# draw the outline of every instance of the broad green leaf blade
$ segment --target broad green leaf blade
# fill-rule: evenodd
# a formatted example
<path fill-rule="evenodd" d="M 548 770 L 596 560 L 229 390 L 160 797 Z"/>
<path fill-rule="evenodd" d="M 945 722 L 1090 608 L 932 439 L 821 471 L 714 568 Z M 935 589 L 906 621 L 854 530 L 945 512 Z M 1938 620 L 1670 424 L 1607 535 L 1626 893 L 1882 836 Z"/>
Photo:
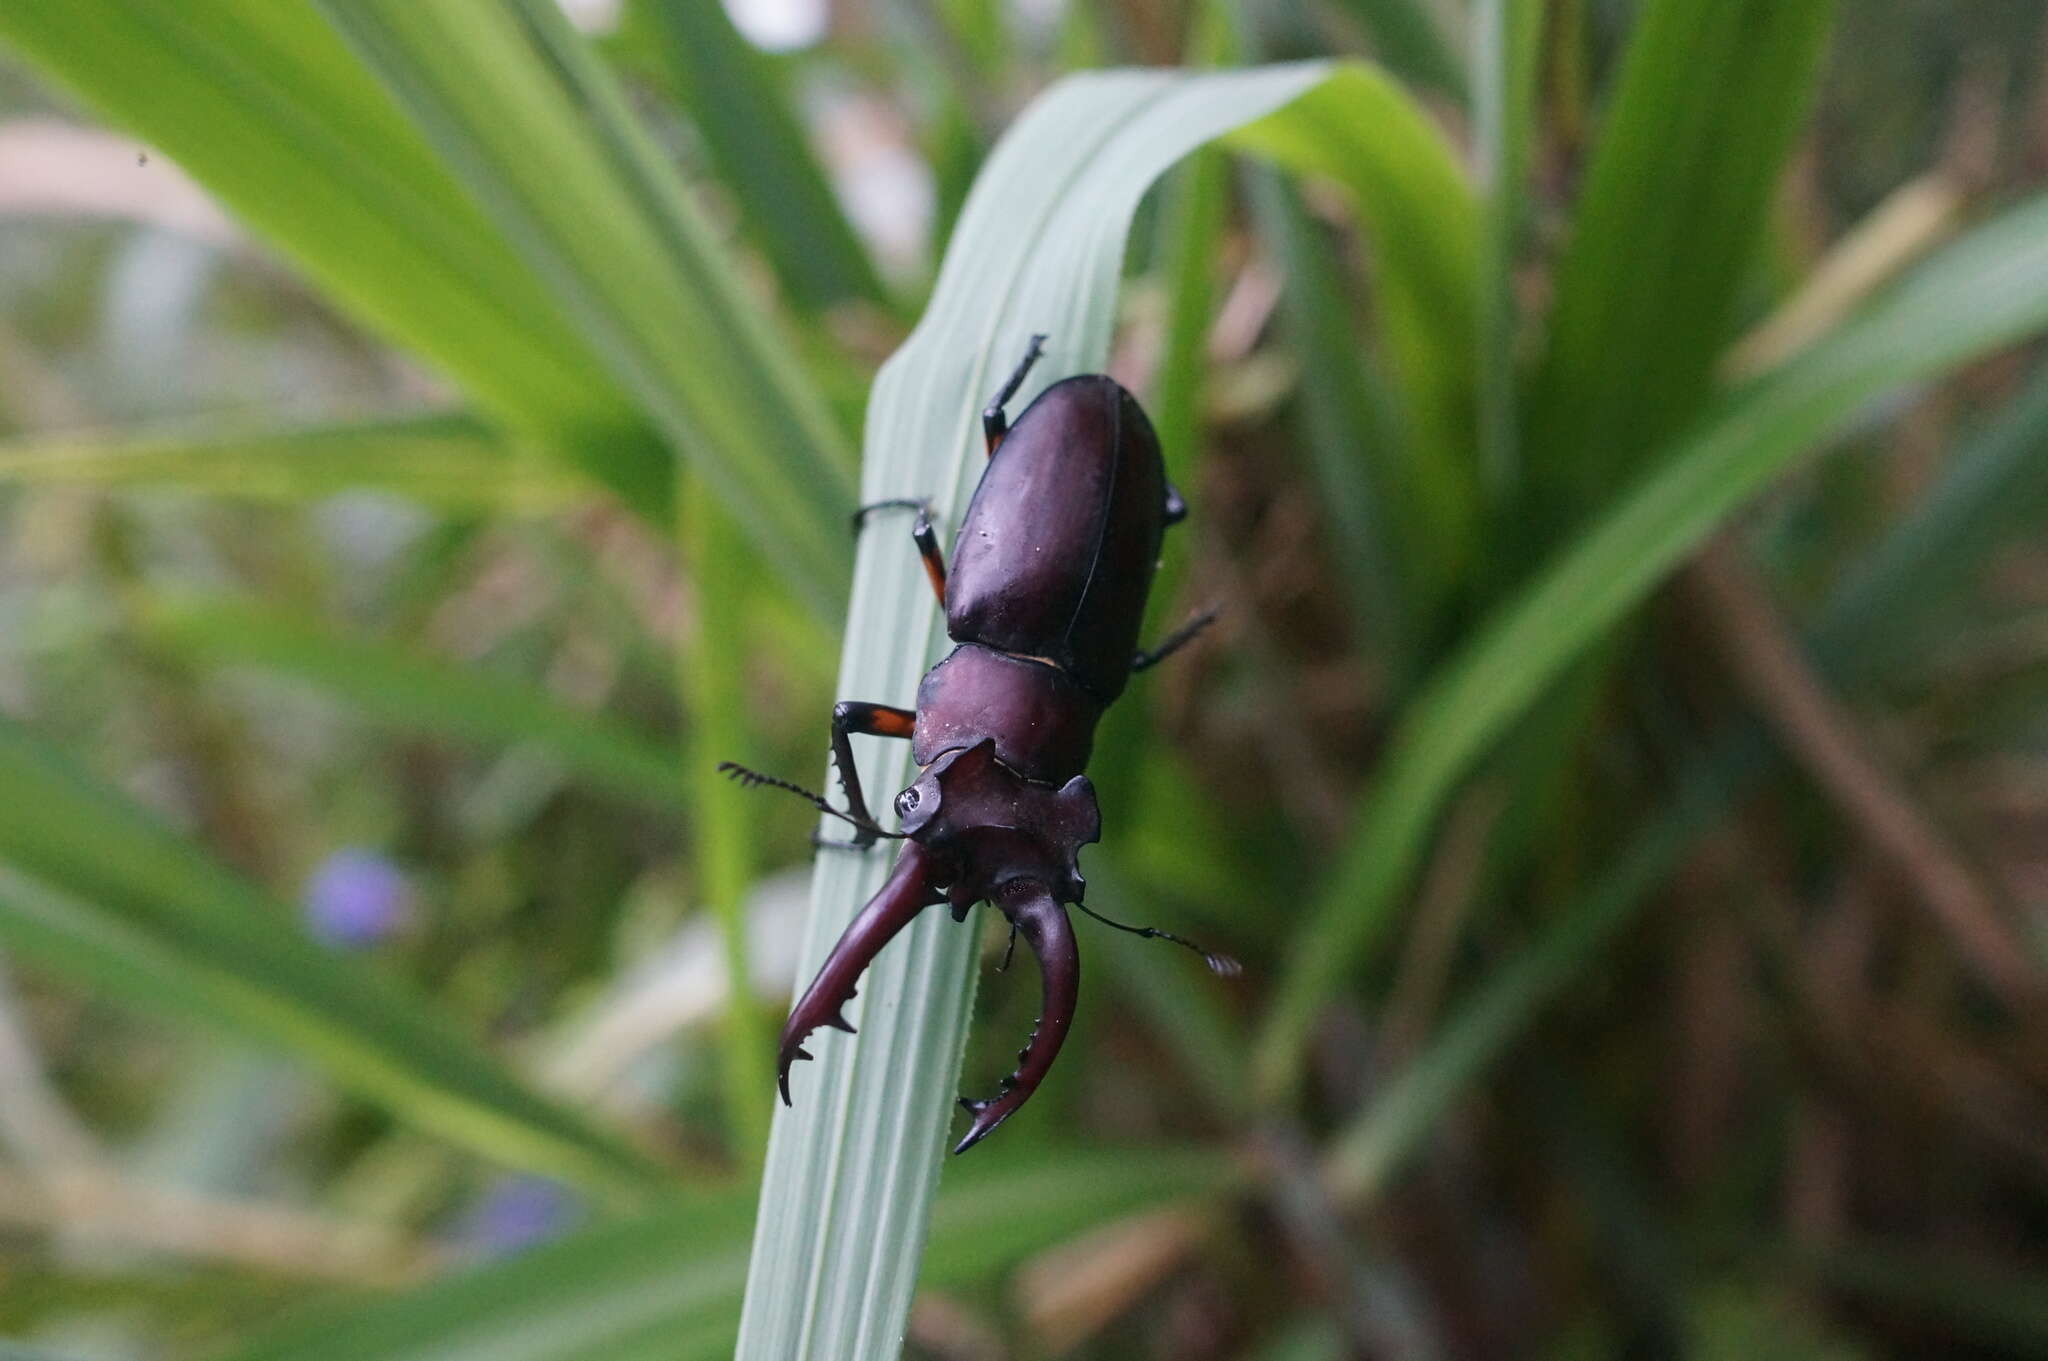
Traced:
<path fill-rule="evenodd" d="M 110 488 L 173 489 L 227 498 L 300 504 L 347 491 L 375 490 L 456 514 L 538 514 L 572 505 L 594 485 L 561 466 L 525 451 L 481 421 L 459 412 L 289 428 L 248 430 L 216 425 L 157 431 L 92 432 L 0 442 L 0 486 L 86 485 Z"/>
<path fill-rule="evenodd" d="M 378 1303 L 332 1312 L 233 1354 L 231 1361 L 609 1361 L 723 1361 L 731 1356 L 745 1268 L 751 1192 L 700 1197 L 637 1219 L 587 1230 L 568 1240 Z M 964 1171 L 939 1197 L 925 1284 L 946 1287 L 973 1286 L 1028 1254 L 1117 1216 L 1192 1197 L 1214 1196 L 1230 1183 L 1228 1167 L 1214 1155 L 1172 1152 L 1080 1152 L 999 1162 Z"/>
<path fill-rule="evenodd" d="M 1028 108 L 989 159 L 962 214 L 928 310 L 910 340 L 885 366 L 870 398 L 862 497 L 931 496 L 942 524 L 956 524 L 984 460 L 976 416 L 1035 331 L 1051 336 L 1047 355 L 1016 400 L 1019 405 L 1058 377 L 1101 368 L 1107 351 L 1126 234 L 1140 195 L 1167 166 L 1210 138 L 1287 105 L 1326 77 L 1329 67 L 1314 65 L 1200 76 L 1155 72 L 1110 72 L 1065 79 Z M 815 1062 L 797 1065 L 791 1109 L 778 1111 L 767 1162 L 739 1350 L 742 1361 L 896 1357 L 954 1098 L 973 987 L 973 931 L 930 911 L 880 954 L 848 1012 L 859 1034 L 814 1037 Z M 904 527 L 881 518 L 862 536 L 837 694 L 846 698 L 906 704 L 944 635 Z M 799 975 L 806 978 L 888 870 L 887 852 L 820 858 Z M 907 781 L 908 751 L 898 742 L 863 752 L 862 779 L 881 801 Z"/>
<path fill-rule="evenodd" d="M 0 719 L 0 785 L 8 794 L 0 813 L 0 940 L 141 1007 L 176 1010 L 296 1056 L 400 1116 L 490 1158 L 611 1191 L 649 1187 L 660 1175 L 648 1161 L 523 1086 L 443 1022 L 432 1009 L 381 976 L 322 950 L 300 934 L 292 914 L 83 773 L 16 723 Z"/>
<path fill-rule="evenodd" d="M 562 311 L 345 48 L 308 6 L 257 0 L 211 0 L 203 5 L 137 5 L 118 0 L 12 0 L 0 9 L 0 39 L 110 120 L 175 158 L 246 224 L 287 253 L 327 294 L 381 333 L 427 358 L 498 420 L 558 445 L 642 513 L 659 520 L 670 514 L 670 462 L 638 410 L 564 321 Z"/>
<path fill-rule="evenodd" d="M 489 7 L 458 0 L 324 0 L 320 10 L 380 77 L 469 193 L 486 208 L 528 268 L 549 288 L 573 327 L 676 451 L 688 459 L 776 567 L 819 609 L 835 609 L 845 588 L 844 525 L 851 509 L 849 459 L 822 400 L 733 268 L 707 221 L 636 125 L 608 71 L 551 0 L 517 0 Z"/>
<path fill-rule="evenodd" d="M 171 598 L 146 602 L 140 620 L 153 641 L 194 662 L 219 666 L 248 667 L 287 676 L 404 729 L 496 745 L 525 744 L 601 787 L 657 807 L 677 808 L 685 785 L 674 754 L 606 717 L 571 710 L 537 688 L 384 642 L 342 634 L 247 602 L 214 598 Z"/>
<path fill-rule="evenodd" d="M 869 258 L 828 185 L 768 57 L 737 33 L 723 5 L 687 0 L 643 0 L 631 10 L 632 21 L 651 29 L 666 68 L 673 74 L 683 106 L 699 131 L 725 186 L 739 203 L 751 233 L 760 244 L 792 301 L 812 310 L 855 299 L 885 306 L 889 303 Z"/>
<path fill-rule="evenodd" d="M 1370 255 L 1376 325 L 1400 402 L 1399 438 L 1361 454 L 1388 465 L 1378 480 L 1404 489 L 1407 501 L 1394 512 L 1412 519 L 1412 539 L 1427 548 L 1436 591 L 1464 574 L 1478 550 L 1478 522 L 1473 380 L 1477 330 L 1480 222 L 1477 200 L 1448 142 L 1402 89 L 1372 68 L 1353 65 L 1340 68 L 1281 119 L 1267 119 L 1234 135 L 1230 142 L 1300 173 L 1329 177 L 1349 192 L 1357 208 Z"/>
<path fill-rule="evenodd" d="M 1261 1037 L 1256 1071 L 1263 1096 L 1276 1100 L 1293 1085 L 1313 1016 L 1381 938 L 1419 861 L 1439 809 L 1473 762 L 1579 653 L 1621 619 L 1727 515 L 1789 464 L 1837 431 L 1873 398 L 1898 386 L 1934 375 L 2048 325 L 2048 199 L 2035 199 L 1955 243 L 1830 337 L 1768 377 L 1732 394 L 1659 460 L 1654 472 L 1603 514 L 1443 666 L 1405 714 L 1343 857 L 1290 952 L 1290 963 Z"/>
<path fill-rule="evenodd" d="M 1833 7 L 1832 0 L 1649 0 L 1632 31 L 1558 273 L 1548 349 L 1536 377 L 1525 424 L 1533 442 L 1529 462 L 1554 525 L 1574 521 L 1638 468 L 1664 438 L 1691 422 L 1710 390 L 1713 365 L 1735 330 L 1738 293 L 1761 240 L 1769 199 L 1811 91 Z"/>

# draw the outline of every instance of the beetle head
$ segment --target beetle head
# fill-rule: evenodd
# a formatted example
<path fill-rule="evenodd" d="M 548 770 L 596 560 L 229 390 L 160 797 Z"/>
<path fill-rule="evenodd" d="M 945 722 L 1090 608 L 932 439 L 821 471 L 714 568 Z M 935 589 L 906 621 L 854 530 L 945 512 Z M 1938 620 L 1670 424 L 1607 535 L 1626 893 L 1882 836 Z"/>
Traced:
<path fill-rule="evenodd" d="M 953 890 L 949 895 L 956 908 L 994 896 L 1004 884 L 1027 877 L 1046 885 L 1061 902 L 1081 902 L 1085 885 L 1076 863 L 1079 847 L 1099 839 L 1100 819 L 1092 783 L 1077 775 L 1060 788 L 1027 780 L 998 760 L 992 738 L 944 753 L 895 799 L 902 831 L 941 856 L 953 871 Z"/>

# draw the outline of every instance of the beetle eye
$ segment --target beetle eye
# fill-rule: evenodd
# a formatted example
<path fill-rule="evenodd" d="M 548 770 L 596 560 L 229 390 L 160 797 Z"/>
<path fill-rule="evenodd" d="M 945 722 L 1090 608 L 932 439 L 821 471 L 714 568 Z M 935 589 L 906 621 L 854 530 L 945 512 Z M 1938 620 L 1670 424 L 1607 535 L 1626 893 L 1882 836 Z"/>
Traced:
<path fill-rule="evenodd" d="M 895 802 L 898 813 L 906 816 L 913 812 L 919 805 L 921 797 L 919 792 L 915 786 L 905 789 L 897 796 Z"/>

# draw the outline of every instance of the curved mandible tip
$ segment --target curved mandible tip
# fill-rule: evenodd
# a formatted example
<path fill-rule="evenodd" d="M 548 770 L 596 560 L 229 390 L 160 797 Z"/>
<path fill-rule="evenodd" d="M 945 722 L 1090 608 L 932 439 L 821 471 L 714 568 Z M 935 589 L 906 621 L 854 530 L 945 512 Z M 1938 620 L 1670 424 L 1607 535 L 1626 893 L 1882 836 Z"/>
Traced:
<path fill-rule="evenodd" d="M 856 994 L 856 982 L 882 948 L 924 908 L 943 899 L 934 889 L 929 854 L 919 843 L 907 843 L 889 878 L 845 930 L 802 997 L 793 1008 L 780 1035 L 778 1085 L 784 1105 L 790 1105 L 789 1074 L 793 1061 L 813 1058 L 801 1045 L 811 1032 L 822 1025 L 854 1033 L 842 1009 Z"/>
<path fill-rule="evenodd" d="M 987 1101 L 962 1100 L 959 1104 L 974 1117 L 968 1131 L 952 1151 L 959 1155 L 983 1139 L 1029 1099 L 1051 1067 L 1070 1029 L 1078 996 L 1079 966 L 1077 944 L 1066 912 L 1042 885 L 1029 883 L 1012 898 L 1007 895 L 997 903 L 1031 947 L 1040 964 L 1043 993 L 1039 1019 L 1028 1042 L 1020 1052 L 1018 1068 L 1002 1082 L 997 1096 Z"/>

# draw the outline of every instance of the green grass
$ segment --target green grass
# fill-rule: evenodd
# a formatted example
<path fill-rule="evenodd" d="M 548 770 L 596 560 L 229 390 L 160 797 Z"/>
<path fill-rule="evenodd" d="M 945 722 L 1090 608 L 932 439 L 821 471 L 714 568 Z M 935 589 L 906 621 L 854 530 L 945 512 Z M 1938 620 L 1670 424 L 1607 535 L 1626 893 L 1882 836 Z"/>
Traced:
<path fill-rule="evenodd" d="M 994 0 L 884 6 L 797 52 L 755 50 L 719 5 L 638 0 L 598 39 L 547 0 L 214 0 L 183 6 L 19 0 L 0 10 L 0 142 L 32 112 L 100 121 L 139 155 L 85 225 L 0 202 L 0 938 L 22 979 L 1 996 L 0 1253 L 0 1355 L 75 1356 L 74 1337 L 155 1359 L 629 1361 L 1011 1354 L 1323 1357 L 1407 1341 L 1452 1359 L 1481 1334 L 1533 1354 L 1712 1353 L 1773 1335 L 1790 1356 L 2048 1349 L 2024 1235 L 2045 1212 L 2036 1016 L 1986 997 L 1862 820 L 1758 721 L 1715 619 L 1671 584 L 1710 538 L 1726 544 L 1787 620 L 1783 645 L 2017 936 L 2040 945 L 2041 519 L 2048 511 L 2048 203 L 2022 157 L 1929 167 L 1928 128 L 2018 146 L 2025 91 L 1954 86 L 1966 51 L 2036 51 L 2039 24 L 1975 7 L 1648 0 L 1633 6 L 1356 0 L 1247 11 L 1072 6 L 1044 29 Z M 888 948 L 777 1107 L 772 1039 L 784 1006 L 888 870 L 889 852 L 812 857 L 809 810 L 718 777 L 726 758 L 816 783 L 834 698 L 905 704 L 947 638 L 902 523 L 846 532 L 859 501 L 929 495 L 946 539 L 980 475 L 980 407 L 1036 331 L 1052 338 L 1028 388 L 1108 368 L 1140 392 L 1195 515 L 1168 539 L 1147 633 L 1220 605 L 1217 628 L 1116 707 L 1091 765 L 1106 816 L 1089 902 L 1243 956 L 1242 980 L 1083 921 L 1083 1012 L 1052 1079 L 994 1141 L 947 1159 L 954 1098 L 994 1082 L 1037 1001 L 1031 967 L 996 976 L 982 922 L 928 913 Z M 1729 350 L 1813 276 L 1879 193 L 1918 175 L 1973 195 L 1951 239 L 1909 243 L 1826 332 L 1765 372 L 1730 376 Z M 404 921 L 350 950 L 307 938 L 305 871 L 345 847 L 402 871 Z M 930 174 L 927 264 L 883 254 L 837 188 L 882 164 Z M 276 257 L 260 267 L 136 225 L 173 162 Z M 476 1265 L 507 1172 L 548 1179 L 578 1218 L 530 1253 Z M 859 740 L 862 779 L 878 803 L 909 778 L 905 744 Z M 79 1147 L 135 1204 L 65 1200 Z M 201 415 L 166 376 L 205 371 L 243 398 Z M 801 928 L 788 872 L 814 860 Z M 368 1269 L 353 1225 L 395 1246 Z"/>

